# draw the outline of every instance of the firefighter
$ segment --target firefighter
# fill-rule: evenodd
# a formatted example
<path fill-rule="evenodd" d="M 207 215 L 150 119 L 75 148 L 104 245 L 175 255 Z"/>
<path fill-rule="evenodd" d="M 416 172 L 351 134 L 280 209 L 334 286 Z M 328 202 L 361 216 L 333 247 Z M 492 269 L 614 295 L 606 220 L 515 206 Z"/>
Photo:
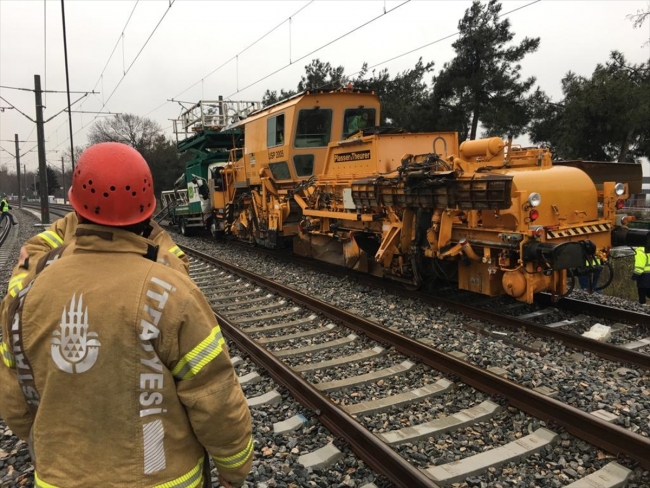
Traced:
<path fill-rule="evenodd" d="M 220 482 L 226 487 L 240 486 L 251 468 L 253 455 L 250 411 L 232 366 L 224 339 L 208 302 L 189 276 L 157 262 L 157 244 L 144 237 L 155 205 L 151 172 L 141 155 L 131 147 L 117 143 L 102 143 L 90 147 L 80 156 L 68 197 L 80 220 L 74 238 L 46 254 L 37 264 L 35 277 L 14 297 L 8 295 L 1 320 L 3 338 L 0 371 L 0 413 L 13 433 L 28 441 L 34 464 L 35 486 L 77 488 L 95 486 L 194 488 L 211 482 L 203 476 L 206 450 L 218 468 Z"/>
<path fill-rule="evenodd" d="M 635 250 L 635 260 L 632 280 L 636 281 L 638 292 L 639 302 L 642 306 L 646 304 L 646 298 L 650 298 L 650 254 L 645 252 L 644 247 L 637 247 Z"/>

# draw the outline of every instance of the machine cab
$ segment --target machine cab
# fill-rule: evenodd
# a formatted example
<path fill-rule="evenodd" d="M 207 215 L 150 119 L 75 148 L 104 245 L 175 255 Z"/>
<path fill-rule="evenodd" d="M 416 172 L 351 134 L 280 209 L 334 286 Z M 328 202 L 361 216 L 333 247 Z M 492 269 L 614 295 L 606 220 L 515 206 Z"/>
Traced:
<path fill-rule="evenodd" d="M 242 159 L 237 162 L 237 181 L 245 181 L 251 185 L 260 184 L 261 174 L 271 177 L 276 185 L 292 187 L 299 181 L 304 181 L 322 172 L 328 143 L 344 139 L 365 128 L 379 125 L 379 100 L 373 93 L 345 90 L 335 92 L 321 93 L 306 92 L 265 108 L 254 113 L 236 125 L 244 128 L 246 142 Z"/>

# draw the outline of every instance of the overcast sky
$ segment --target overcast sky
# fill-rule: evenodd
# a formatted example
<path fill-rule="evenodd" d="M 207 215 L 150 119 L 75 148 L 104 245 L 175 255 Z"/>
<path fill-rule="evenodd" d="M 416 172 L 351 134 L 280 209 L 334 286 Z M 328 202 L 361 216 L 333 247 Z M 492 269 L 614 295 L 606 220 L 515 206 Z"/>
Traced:
<path fill-rule="evenodd" d="M 472 1 L 466 0 L 359 1 L 307 0 L 279 1 L 139 0 L 65 0 L 65 7 L 70 85 L 72 101 L 93 90 L 101 93 L 85 97 L 73 110 L 131 113 L 155 119 L 171 137 L 171 120 L 179 116 L 181 107 L 169 98 L 194 103 L 202 99 L 215 99 L 220 95 L 233 100 L 261 100 L 265 90 L 295 89 L 306 64 L 315 58 L 345 67 L 346 75 L 356 74 L 364 61 L 378 70 L 387 68 L 391 75 L 413 67 L 419 58 L 435 62 L 436 71 L 454 56 L 452 45 L 459 20 Z M 648 0 L 558 0 L 526 1 L 504 0 L 502 12 L 519 9 L 508 15 L 516 41 L 526 36 L 542 38 L 539 51 L 526 57 L 522 64 L 524 76 L 535 76 L 540 87 L 556 100 L 562 99 L 560 80 L 570 70 L 586 77 L 615 50 L 622 51 L 630 62 L 640 63 L 649 60 L 650 21 L 637 30 L 626 17 L 648 7 Z M 66 91 L 60 0 L 0 0 L 0 87 L 0 107 L 16 106 L 0 113 L 0 163 L 15 173 L 15 160 L 5 151 L 15 154 L 14 133 L 19 136 L 22 161 L 30 172 L 38 168 L 35 125 L 17 111 L 35 119 L 34 93 L 6 87 L 33 89 L 35 73 L 40 75 L 43 89 Z M 63 112 L 45 125 L 47 160 L 59 168 L 61 152 L 70 146 L 67 114 Z M 74 145 L 86 145 L 87 130 L 97 115 L 73 113 Z M 66 107 L 66 93 L 49 93 L 45 95 L 45 120 Z"/>

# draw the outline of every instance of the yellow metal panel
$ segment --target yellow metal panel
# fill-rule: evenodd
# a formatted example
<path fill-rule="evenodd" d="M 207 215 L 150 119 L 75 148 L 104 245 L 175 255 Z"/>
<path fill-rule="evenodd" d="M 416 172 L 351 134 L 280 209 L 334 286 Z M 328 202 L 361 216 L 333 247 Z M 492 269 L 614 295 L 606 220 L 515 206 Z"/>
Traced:
<path fill-rule="evenodd" d="M 535 191 L 541 195 L 541 203 L 537 208 L 540 217 L 533 224 L 546 226 L 574 224 L 596 220 L 598 218 L 597 211 L 598 198 L 596 188 L 594 184 L 586 173 L 578 169 L 564 166 L 555 166 L 548 168 L 527 168 L 519 170 L 515 170 L 505 173 L 514 176 L 513 185 L 513 191 L 524 191 L 525 196 Z"/>

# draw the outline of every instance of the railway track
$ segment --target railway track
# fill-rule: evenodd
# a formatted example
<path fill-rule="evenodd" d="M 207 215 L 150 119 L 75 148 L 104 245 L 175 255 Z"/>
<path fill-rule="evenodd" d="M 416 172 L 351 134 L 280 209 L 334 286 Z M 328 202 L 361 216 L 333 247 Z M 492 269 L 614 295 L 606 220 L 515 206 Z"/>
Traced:
<path fill-rule="evenodd" d="M 551 303 L 547 297 L 540 297 L 539 302 L 542 306 L 532 306 L 507 298 L 488 299 L 454 291 L 449 297 L 420 292 L 411 294 L 426 303 L 455 310 L 488 324 L 494 333 L 495 326 L 511 331 L 524 330 L 532 336 L 555 340 L 577 350 L 590 352 L 608 360 L 650 370 L 650 355 L 643 352 L 643 344 L 650 341 L 647 337 L 650 317 L 642 313 L 624 310 L 585 301 L 564 299 L 557 303 Z M 598 323 L 602 325 L 609 324 L 614 342 L 603 342 L 581 335 Z M 497 331 L 500 337 L 507 340 L 507 332 Z M 478 332 L 483 332 L 479 323 L 473 326 Z"/>
<path fill-rule="evenodd" d="M 528 305 L 508 297 L 493 298 L 449 288 L 438 288 L 421 291 L 408 290 L 397 283 L 340 268 L 317 261 L 256 248 L 257 252 L 295 263 L 301 263 L 307 267 L 340 276 L 354 275 L 354 280 L 372 287 L 384 289 L 394 295 L 417 299 L 423 303 L 462 313 L 471 319 L 462 325 L 475 332 L 508 342 L 508 337 L 512 331 L 526 331 L 530 336 L 558 341 L 573 349 L 590 352 L 611 361 L 650 370 L 650 316 L 645 313 L 572 298 L 564 298 L 555 303 L 549 294 L 539 294 L 536 298 L 536 305 Z M 602 342 L 581 335 L 596 323 L 611 327 L 611 342 Z M 526 346 L 518 341 L 517 346 L 543 353 L 540 348 Z M 535 344 L 535 339 L 527 341 Z"/>
<path fill-rule="evenodd" d="M 515 459 L 540 456 L 539 451 L 550 452 L 560 436 L 570 433 L 609 453 L 627 456 L 647 469 L 650 439 L 506 379 L 501 376 L 394 331 L 288 287 L 279 285 L 234 265 L 202 255 L 193 259 L 191 274 L 218 311 L 218 318 L 227 336 L 255 362 L 286 388 L 333 432 L 346 439 L 353 451 L 378 472 L 388 476 L 403 468 L 405 472 L 392 481 L 397 486 L 431 486 L 431 482 L 444 485 L 475 476 L 479 476 Z M 477 450 L 476 454 L 444 463 L 444 454 L 432 466 L 405 455 L 402 460 L 392 457 L 397 451 L 387 450 L 387 444 L 413 446 L 430 437 L 436 437 L 457 429 L 477 429 L 476 423 L 502 422 L 508 425 L 517 425 L 522 415 L 528 418 L 529 425 L 539 426 L 527 435 L 514 431 L 502 438 L 512 440 L 487 451 L 471 442 L 469 451 Z M 370 433 L 348 423 L 350 415 L 361 421 L 389 409 L 394 414 L 401 406 L 417 402 L 431 402 L 454 386 L 456 390 L 471 390 L 468 408 L 448 411 L 449 415 L 399 429 Z M 600 476 L 613 469 L 622 474 L 626 468 L 603 464 Z M 420 469 L 414 470 L 402 464 L 405 459 Z M 384 392 L 395 393 L 379 398 L 378 384 Z M 329 411 L 336 405 L 341 406 L 342 412 Z M 551 431 L 550 425 L 562 429 L 560 433 Z M 406 476 L 414 476 L 407 481 L 399 481 Z M 367 392 L 364 385 L 375 385 Z M 414 387 L 403 391 L 412 381 Z M 315 458 L 325 454 L 311 453 Z M 186 248 L 188 254 L 199 256 Z M 487 394 L 491 398 L 480 401 Z"/>
<path fill-rule="evenodd" d="M 0 267 L 7 265 L 11 266 L 11 264 L 8 264 L 10 250 L 14 244 L 16 232 L 13 232 L 13 227 L 10 223 L 8 219 L 4 219 L 3 225 L 0 225 Z"/>
<path fill-rule="evenodd" d="M 476 426 L 488 426 L 492 423 L 499 423 L 513 427 L 510 432 L 500 436 L 501 445 L 506 445 L 517 439 L 517 435 L 524 438 L 543 427 L 550 431 L 553 426 L 563 427 L 561 423 L 556 423 L 548 416 L 525 413 L 514 408 L 520 406 L 515 403 L 505 400 L 498 392 L 498 387 L 493 387 L 496 392 L 491 399 L 485 400 L 485 394 L 481 394 L 471 383 L 464 381 L 463 377 L 452 372 L 447 372 L 443 369 L 432 369 L 425 361 L 412 360 L 410 355 L 390 346 L 395 338 L 390 338 L 387 342 L 377 341 L 385 346 L 369 343 L 370 336 L 357 334 L 357 338 L 349 344 L 337 349 L 330 350 L 325 348 L 321 351 L 296 356 L 288 355 L 283 359 L 283 363 L 287 363 L 293 367 L 299 369 L 301 374 L 312 380 L 315 385 L 345 379 L 350 375 L 350 369 L 369 370 L 386 369 L 394 364 L 401 364 L 406 361 L 410 361 L 415 364 L 400 376 L 386 376 L 372 382 L 373 387 L 366 389 L 365 385 L 347 386 L 340 390 L 336 389 L 328 393 L 332 403 L 344 407 L 352 405 L 362 400 L 374 401 L 373 396 L 377 399 L 387 396 L 386 391 L 397 394 L 406 385 L 412 385 L 412 390 L 423 385 L 436 384 L 442 381 L 444 385 L 448 383 L 454 388 L 451 393 L 444 388 L 438 397 L 432 395 L 419 403 L 424 406 L 418 407 L 413 404 L 409 404 L 412 419 L 401 419 L 396 426 L 392 419 L 400 409 L 399 405 L 392 407 L 389 411 L 381 410 L 373 411 L 357 417 L 366 423 L 365 418 L 379 419 L 379 424 L 373 426 L 372 431 L 374 436 L 385 436 L 384 441 L 392 439 L 395 451 L 399 452 L 408 463 L 422 470 L 457 461 L 464 457 L 471 458 L 462 454 L 468 454 L 478 449 L 483 449 L 494 444 L 493 436 L 490 432 L 488 427 L 484 429 Z M 445 438 L 442 446 L 437 445 L 441 440 L 436 441 L 433 446 L 425 440 L 434 436 L 427 428 L 421 429 L 420 425 L 437 420 L 431 412 L 433 406 L 443 405 L 443 409 L 434 414 L 449 418 L 460 412 L 469 410 L 483 403 L 483 401 L 490 401 L 494 406 L 488 408 L 480 407 L 484 410 L 494 409 L 493 415 L 468 426 L 461 427 L 463 434 L 455 434 L 449 431 L 439 431 Z M 309 344 L 323 341 L 318 337 L 326 337 L 341 333 L 330 328 L 316 335 L 312 331 L 304 337 L 287 337 L 283 332 L 285 328 L 282 318 L 271 318 L 262 319 L 274 325 L 281 325 L 275 329 L 266 329 L 264 333 L 249 331 L 255 337 L 264 337 L 269 339 L 267 346 L 280 350 L 296 348 L 290 346 L 297 342 Z M 494 323 L 488 328 L 483 324 L 477 324 L 481 321 L 477 318 L 472 321 L 465 321 L 470 329 L 481 330 L 485 337 L 489 337 L 501 342 L 511 342 L 515 345 L 526 347 L 526 341 L 521 340 L 521 333 L 508 337 L 498 334 L 494 334 Z M 349 350 L 359 353 L 363 351 L 372 350 L 377 347 L 382 347 L 383 351 L 373 356 L 358 358 L 356 362 L 330 366 L 322 365 L 316 367 L 319 369 L 313 369 L 315 363 L 338 359 L 345 352 Z M 550 472 L 567 470 L 569 478 L 562 478 L 563 483 L 580 477 L 584 474 L 589 474 L 596 471 L 593 465 L 585 471 L 562 462 L 562 455 L 556 462 L 551 460 L 550 465 L 558 468 L 556 469 L 548 468 Z M 538 459 L 542 456 L 548 458 L 551 454 L 549 450 L 555 452 L 558 448 L 558 440 L 550 443 L 550 447 L 545 447 L 541 452 L 528 457 L 526 462 L 534 462 L 530 459 Z M 420 432 L 420 437 L 413 436 L 400 438 L 395 442 L 395 434 L 401 428 L 412 428 Z M 265 316 L 265 311 L 260 310 L 256 311 L 243 311 L 231 317 L 233 323 L 238 316 L 245 318 L 249 316 Z M 573 437 L 568 436 L 567 432 L 574 432 L 567 429 L 559 434 L 562 438 L 560 445 L 570 441 L 571 445 L 577 444 Z M 299 441 L 291 440 L 294 445 L 291 449 L 292 457 L 295 450 L 302 455 L 308 454 Z M 247 374 L 254 367 L 247 358 L 242 366 L 237 366 Z M 618 451 L 614 448 L 602 447 L 605 452 L 612 453 L 623 452 L 625 456 L 637 459 L 626 451 Z M 315 469 L 320 469 L 318 460 L 322 461 L 326 456 L 322 453 L 313 453 L 316 460 Z M 325 319 L 318 319 L 319 325 L 315 329 L 322 329 L 329 325 L 327 321 L 328 317 L 324 315 Z M 492 301 L 490 305 L 485 305 L 489 302 L 484 302 L 483 306 L 487 309 L 491 307 L 498 309 L 503 307 L 496 301 Z M 243 386 L 258 392 L 263 384 L 266 388 L 267 383 L 251 383 L 256 386 Z M 609 454 L 602 454 L 606 457 L 595 467 L 604 469 L 607 465 L 604 460 L 609 460 Z M 466 399 L 458 405 L 451 403 L 460 396 L 458 392 L 466 392 L 462 395 Z M 346 449 L 346 444 L 340 443 L 337 438 L 331 441 L 333 446 L 339 445 L 340 450 Z M 305 332 L 310 328 L 315 328 L 308 324 L 298 325 L 299 332 Z M 234 294 L 226 293 L 229 302 L 233 300 L 241 302 L 242 298 L 233 296 Z M 488 475 L 470 475 L 469 480 L 480 479 Z M 258 306 L 262 306 L 264 302 L 263 297 L 254 295 L 254 299 L 259 299 Z M 314 429 L 314 424 L 306 428 L 304 418 L 302 418 L 302 429 Z M 404 297 L 412 300 L 414 296 L 412 292 L 405 292 Z M 284 403 L 288 399 L 286 393 L 279 389 Z M 246 357 L 253 358 L 248 351 L 242 349 L 242 354 Z M 306 411 L 317 412 L 322 409 L 315 409 L 308 405 Z M 504 372 L 493 369 L 494 375 L 498 377 Z M 528 425 L 527 429 L 522 430 L 517 427 L 521 424 Z M 308 463 L 307 459 L 297 459 L 299 464 Z M 616 468 L 618 473 L 625 473 L 625 469 L 619 470 L 614 465 L 609 468 Z M 628 468 L 634 468 L 634 462 L 626 464 Z M 457 297 L 462 302 L 468 302 L 467 298 Z M 467 431 L 478 433 L 468 437 Z M 475 376 L 469 372 L 465 372 L 466 377 Z M 647 473 L 642 475 L 644 480 L 648 480 Z M 399 326 L 384 324 L 394 328 L 402 328 Z M 432 305 L 442 310 L 443 305 Z M 612 477 L 603 471 L 600 475 Z M 458 449 L 450 449 L 449 446 L 458 446 Z M 420 384 L 415 383 L 415 378 L 419 378 Z M 593 457 L 597 458 L 600 454 L 595 452 Z M 249 323 L 249 327 L 255 327 L 254 323 Z M 597 443 L 588 448 L 593 450 Z M 459 416 L 467 416 L 469 413 L 463 413 Z M 431 482 L 430 478 L 425 474 L 427 481 Z M 239 344 L 235 343 L 235 348 L 240 348 Z M 277 401 L 277 395 L 272 395 L 276 400 L 271 401 Z M 276 380 L 270 378 L 269 383 Z M 639 486 L 645 486 L 642 481 Z M 294 408 L 287 410 L 298 411 Z M 336 338 L 348 337 L 344 335 Z M 405 354 L 400 358 L 398 354 Z M 312 415 L 312 419 L 319 416 Z M 521 330 L 519 327 L 512 330 Z M 508 466 L 514 465 L 512 461 Z M 354 333 L 354 328 L 349 331 Z M 270 392 L 264 391 L 263 395 Z M 543 352 L 543 348 L 537 350 Z M 305 411 L 301 415 L 305 417 Z M 471 436 L 471 442 L 467 440 Z M 495 468 L 487 468 L 488 471 Z M 547 473 L 543 476 L 551 476 Z M 543 480 L 541 486 L 545 486 Z M 564 313 L 561 311 L 553 313 Z M 421 369 L 427 367 L 426 371 Z M 403 438 L 408 440 L 402 442 Z M 284 347 L 283 344 L 290 344 Z M 262 401 L 262 398 L 255 401 Z M 179 237 L 179 241 L 183 239 Z M 338 328 L 342 326 L 334 326 Z"/>

